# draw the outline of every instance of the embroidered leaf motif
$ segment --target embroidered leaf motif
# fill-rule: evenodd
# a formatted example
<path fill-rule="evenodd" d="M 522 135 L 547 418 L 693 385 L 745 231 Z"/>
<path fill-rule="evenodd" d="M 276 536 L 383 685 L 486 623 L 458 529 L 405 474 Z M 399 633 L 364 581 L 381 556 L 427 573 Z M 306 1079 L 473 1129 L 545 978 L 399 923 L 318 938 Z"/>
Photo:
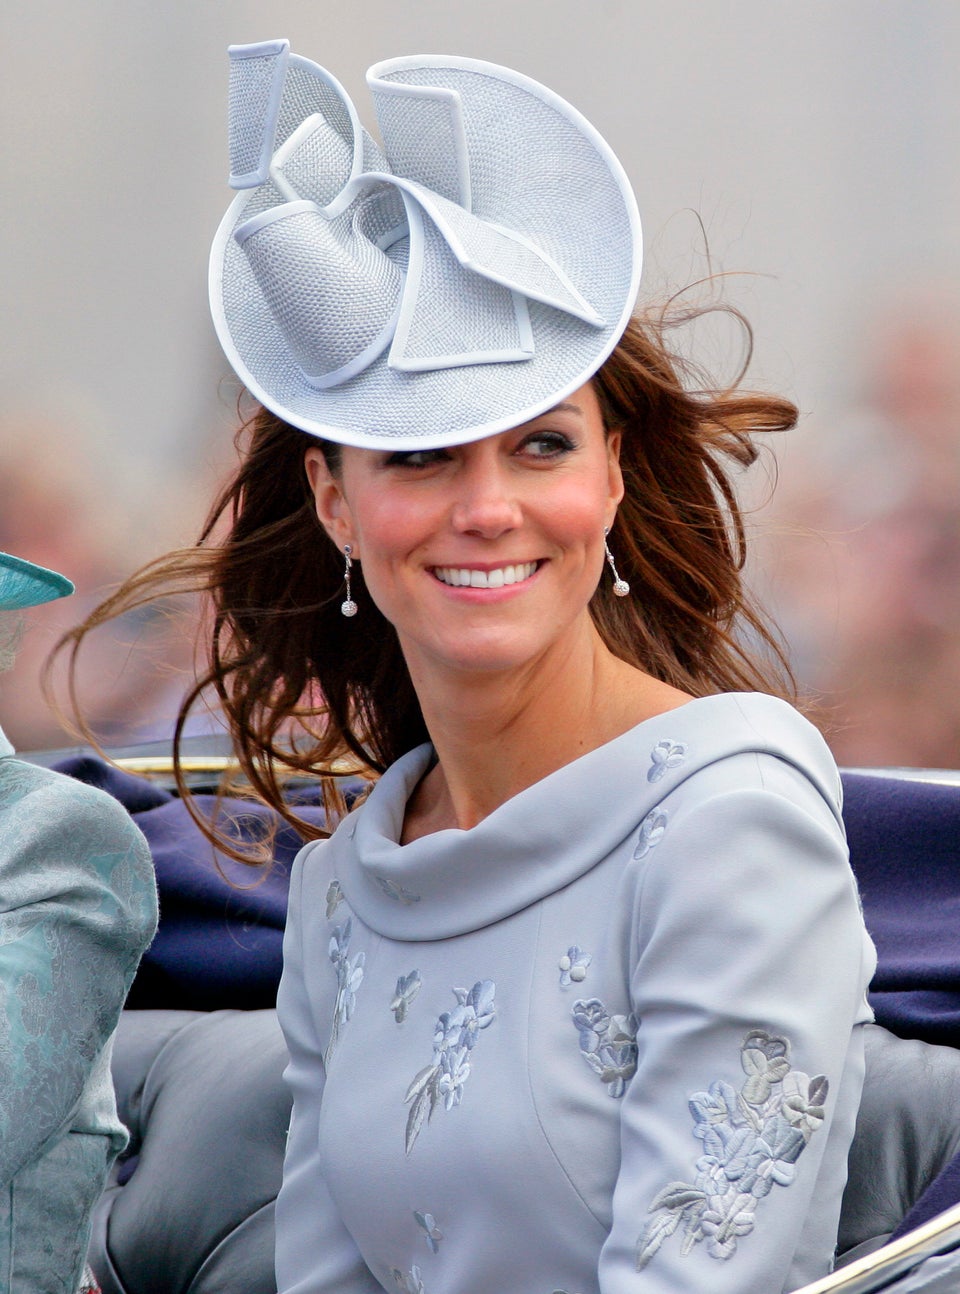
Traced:
<path fill-rule="evenodd" d="M 395 994 L 391 1002 L 390 1007 L 397 1023 L 401 1023 L 405 1020 L 409 1006 L 421 988 L 421 979 L 420 972 L 415 969 L 407 975 L 398 977 Z"/>
<path fill-rule="evenodd" d="M 824 1105 L 829 1085 L 823 1075 L 810 1079 L 804 1074 L 797 1072 L 787 1075 L 783 1081 L 783 1115 L 792 1125 L 800 1131 L 806 1142 L 824 1119 Z"/>
<path fill-rule="evenodd" d="M 652 1219 L 640 1236 L 637 1244 L 635 1266 L 638 1272 L 643 1270 L 662 1245 L 663 1241 L 675 1232 L 683 1216 L 682 1212 L 666 1212 Z"/>
<path fill-rule="evenodd" d="M 786 1040 L 772 1037 L 763 1031 L 757 1030 L 748 1035 L 743 1045 L 741 1053 L 741 1064 L 749 1079 L 743 1089 L 743 1097 L 750 1105 L 763 1105 L 769 1098 L 773 1084 L 779 1083 L 790 1070 Z"/>
<path fill-rule="evenodd" d="M 404 1098 L 405 1102 L 410 1101 L 431 1085 L 439 1069 L 438 1065 L 432 1064 L 419 1071 L 409 1086 Z"/>
<path fill-rule="evenodd" d="M 412 1149 L 424 1123 L 432 1112 L 431 1107 L 431 1091 L 425 1088 L 416 1093 L 409 1110 L 405 1130 L 405 1150 L 408 1155 Z M 411 1099 L 408 1095 L 407 1099 Z"/>
<path fill-rule="evenodd" d="M 337 975 L 337 990 L 330 1036 L 324 1056 L 325 1063 L 330 1059 L 340 1035 L 342 1027 L 352 1016 L 356 1002 L 356 994 L 363 980 L 365 960 L 365 954 L 361 951 L 351 960 L 348 955 L 353 923 L 349 917 L 343 925 L 335 927 L 329 943 L 329 958 Z"/>
<path fill-rule="evenodd" d="M 326 894 L 326 916 L 329 921 L 332 918 L 338 906 L 343 900 L 343 895 L 340 883 L 337 879 L 332 879 L 329 885 Z"/>
<path fill-rule="evenodd" d="M 386 896 L 404 906 L 420 902 L 420 896 L 410 891 L 400 884 L 382 876 L 376 875 L 374 880 Z"/>
<path fill-rule="evenodd" d="M 405 1274 L 399 1269 L 394 1268 L 390 1271 L 394 1280 L 402 1294 L 425 1294 L 421 1273 L 419 1267 L 414 1265 L 409 1272 Z"/>
<path fill-rule="evenodd" d="M 464 1087 L 471 1071 L 470 1054 L 477 1044 L 481 1031 L 489 1027 L 496 1017 L 494 981 L 484 980 L 476 982 L 471 989 L 453 988 L 457 1007 L 438 1016 L 434 1032 L 432 1063 L 419 1072 L 408 1087 L 404 1100 L 413 1103 L 408 1114 L 405 1136 L 406 1153 L 410 1153 L 425 1122 L 429 1122 L 441 1100 L 446 1110 L 450 1110 L 461 1103 Z"/>
<path fill-rule="evenodd" d="M 681 1182 L 674 1182 L 661 1190 L 655 1198 L 650 1207 L 651 1211 L 661 1208 L 666 1208 L 672 1210 L 685 1210 L 691 1204 L 702 1201 L 706 1198 L 703 1191 L 687 1183 Z"/>
<path fill-rule="evenodd" d="M 776 1186 L 789 1186 L 795 1178 L 797 1162 L 812 1134 L 822 1125 L 829 1082 L 823 1075 L 810 1079 L 805 1073 L 791 1070 L 787 1040 L 756 1029 L 747 1034 L 741 1047 L 741 1065 L 746 1077 L 739 1094 L 725 1081 L 715 1079 L 707 1091 L 694 1093 L 687 1104 L 694 1121 L 693 1135 L 702 1142 L 703 1153 L 697 1161 L 695 1183 L 673 1182 L 659 1191 L 650 1206 L 652 1218 L 637 1240 L 637 1269 L 641 1271 L 683 1220 L 684 1226 L 683 1256 L 704 1240 L 710 1256 L 727 1261 L 736 1253 L 738 1241 L 754 1230 L 756 1206 Z"/>
<path fill-rule="evenodd" d="M 424 1233 L 425 1242 L 432 1253 L 436 1254 L 439 1250 L 439 1243 L 443 1238 L 443 1234 L 437 1225 L 435 1218 L 431 1213 L 415 1210 L 413 1215 L 418 1225 Z"/>

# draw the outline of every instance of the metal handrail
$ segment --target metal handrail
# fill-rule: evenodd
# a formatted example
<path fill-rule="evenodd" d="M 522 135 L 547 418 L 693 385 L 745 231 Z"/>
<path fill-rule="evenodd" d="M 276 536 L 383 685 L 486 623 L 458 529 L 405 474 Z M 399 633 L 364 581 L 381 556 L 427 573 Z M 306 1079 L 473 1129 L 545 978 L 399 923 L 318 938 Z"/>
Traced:
<path fill-rule="evenodd" d="M 957 1204 L 898 1239 L 816 1281 L 796 1290 L 793 1294 L 868 1294 L 888 1288 L 892 1281 L 915 1268 L 927 1258 L 947 1253 L 960 1246 L 960 1204 Z"/>

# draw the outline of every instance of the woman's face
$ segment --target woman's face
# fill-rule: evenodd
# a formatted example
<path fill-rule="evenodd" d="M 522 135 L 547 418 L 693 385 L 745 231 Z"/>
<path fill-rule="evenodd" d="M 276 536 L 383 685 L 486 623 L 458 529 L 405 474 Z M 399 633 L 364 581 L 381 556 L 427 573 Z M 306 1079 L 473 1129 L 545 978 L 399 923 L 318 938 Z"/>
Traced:
<path fill-rule="evenodd" d="M 603 568 L 603 528 L 610 526 L 623 492 L 617 433 L 606 436 L 595 391 L 588 383 L 551 411 L 518 428 L 468 444 L 445 449 L 395 452 L 344 447 L 338 475 L 331 476 L 319 447 L 307 450 L 306 466 L 322 524 L 341 551 L 349 543 L 371 597 L 396 630 L 414 678 L 431 668 L 500 671 L 533 663 L 580 629 Z"/>

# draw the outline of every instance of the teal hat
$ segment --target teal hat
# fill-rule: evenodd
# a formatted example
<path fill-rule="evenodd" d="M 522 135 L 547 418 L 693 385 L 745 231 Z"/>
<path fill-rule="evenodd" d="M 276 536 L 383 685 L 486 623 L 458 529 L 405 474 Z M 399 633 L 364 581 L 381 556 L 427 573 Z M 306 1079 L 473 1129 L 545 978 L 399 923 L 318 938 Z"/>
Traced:
<path fill-rule="evenodd" d="M 7 553 L 0 552 L 0 610 L 7 610 L 38 605 L 74 593 L 74 584 L 63 575 Z"/>

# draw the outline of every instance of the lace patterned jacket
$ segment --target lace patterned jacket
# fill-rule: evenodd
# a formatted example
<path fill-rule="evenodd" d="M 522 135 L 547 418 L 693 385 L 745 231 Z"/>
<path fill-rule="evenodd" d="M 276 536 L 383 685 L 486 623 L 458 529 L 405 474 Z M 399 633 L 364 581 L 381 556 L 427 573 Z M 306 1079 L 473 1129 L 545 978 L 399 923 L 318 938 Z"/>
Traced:
<path fill-rule="evenodd" d="M 117 1118 L 110 1071 L 111 1038 L 140 956 L 156 929 L 157 905 L 153 868 L 145 840 L 118 802 L 100 791 L 13 758 L 13 749 L 0 731 L 0 1169 L 0 1290 L 74 1294 L 80 1283 L 92 1207 L 102 1188 L 110 1164 L 127 1139 Z"/>
<path fill-rule="evenodd" d="M 790 1290 L 829 1271 L 863 1074 L 862 1024 L 871 1018 L 865 995 L 875 962 L 847 857 L 840 814 L 838 772 L 819 734 L 787 704 L 749 693 L 703 698 L 642 724 L 519 794 L 470 831 L 445 830 L 399 847 L 405 802 L 432 758 L 425 746 L 400 759 L 330 841 L 306 846 L 294 867 L 279 1009 L 289 1048 L 294 1111 L 276 1220 L 280 1294 L 598 1294 L 769 1294 Z"/>

